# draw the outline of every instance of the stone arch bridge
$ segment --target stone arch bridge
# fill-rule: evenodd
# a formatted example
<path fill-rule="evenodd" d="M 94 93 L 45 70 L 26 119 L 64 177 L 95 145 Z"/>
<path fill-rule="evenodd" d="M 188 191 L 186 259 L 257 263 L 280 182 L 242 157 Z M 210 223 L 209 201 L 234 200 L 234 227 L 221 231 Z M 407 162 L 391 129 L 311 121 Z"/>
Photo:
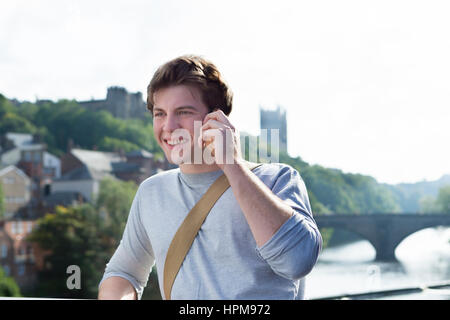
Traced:
<path fill-rule="evenodd" d="M 395 261 L 395 249 L 402 240 L 413 233 L 422 229 L 439 226 L 450 226 L 450 214 L 363 214 L 359 215 L 351 214 L 335 214 L 331 215 L 321 215 L 313 216 L 319 228 L 341 228 L 356 233 L 371 243 L 376 251 L 376 260 L 385 261 Z"/>

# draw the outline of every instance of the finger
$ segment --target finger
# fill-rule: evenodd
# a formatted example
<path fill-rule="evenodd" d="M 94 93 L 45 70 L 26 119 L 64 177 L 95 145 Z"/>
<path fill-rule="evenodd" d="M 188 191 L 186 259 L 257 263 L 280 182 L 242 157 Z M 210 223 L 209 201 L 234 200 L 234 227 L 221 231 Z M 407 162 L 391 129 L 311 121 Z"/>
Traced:
<path fill-rule="evenodd" d="M 227 116 L 223 113 L 223 111 L 219 109 L 219 110 L 212 112 L 206 115 L 203 121 L 203 123 L 205 123 L 210 119 L 212 119 L 223 123 L 231 127 L 233 127 Z"/>
<path fill-rule="evenodd" d="M 224 129 L 228 127 L 223 123 L 219 121 L 211 119 L 209 119 L 201 128 L 201 130 L 213 129 L 224 128 Z"/>
<path fill-rule="evenodd" d="M 217 135 L 221 133 L 220 132 L 219 129 L 207 129 L 209 130 L 202 131 L 202 133 L 198 138 L 197 142 L 200 148 L 201 147 L 205 146 L 202 144 L 206 142 L 208 143 L 212 142 Z"/>
<path fill-rule="evenodd" d="M 219 129 L 209 129 L 202 132 L 202 137 L 204 141 L 209 141 L 214 140 L 215 137 L 222 134 L 221 130 Z"/>
<path fill-rule="evenodd" d="M 210 121 L 217 121 L 224 124 L 225 128 L 227 128 L 231 129 L 232 132 L 235 133 L 237 132 L 236 128 L 232 125 L 228 118 L 223 112 L 222 110 L 218 110 L 217 112 L 214 112 L 207 115 L 203 121 L 204 125 L 205 124 Z"/>
<path fill-rule="evenodd" d="M 225 114 L 221 111 L 213 111 L 215 112 L 208 113 L 203 120 L 204 123 L 210 119 L 216 120 L 227 124 L 230 123 L 230 122 Z"/>

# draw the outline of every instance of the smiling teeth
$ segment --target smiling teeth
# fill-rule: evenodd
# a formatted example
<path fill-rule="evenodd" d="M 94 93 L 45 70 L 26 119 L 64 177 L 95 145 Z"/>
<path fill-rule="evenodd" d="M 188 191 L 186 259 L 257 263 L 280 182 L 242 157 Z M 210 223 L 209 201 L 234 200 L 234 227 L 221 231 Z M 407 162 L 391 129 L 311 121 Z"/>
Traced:
<path fill-rule="evenodd" d="M 183 139 L 179 139 L 177 140 L 172 141 L 168 141 L 166 142 L 170 145 L 176 145 L 181 143 L 185 141 Z"/>

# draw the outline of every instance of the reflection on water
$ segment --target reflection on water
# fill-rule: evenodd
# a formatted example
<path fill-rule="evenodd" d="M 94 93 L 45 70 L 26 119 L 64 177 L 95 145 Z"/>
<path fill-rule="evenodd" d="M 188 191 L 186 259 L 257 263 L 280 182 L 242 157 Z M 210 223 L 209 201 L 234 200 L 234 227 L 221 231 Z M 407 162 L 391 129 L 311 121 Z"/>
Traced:
<path fill-rule="evenodd" d="M 440 227 L 421 230 L 405 239 L 396 249 L 396 256 L 399 262 L 374 262 L 375 250 L 368 241 L 362 240 L 353 243 L 325 249 L 320 256 L 318 262 L 306 281 L 306 293 L 309 298 L 314 298 L 346 294 L 399 288 L 404 287 L 420 286 L 445 280 L 450 280 L 450 227 Z"/>

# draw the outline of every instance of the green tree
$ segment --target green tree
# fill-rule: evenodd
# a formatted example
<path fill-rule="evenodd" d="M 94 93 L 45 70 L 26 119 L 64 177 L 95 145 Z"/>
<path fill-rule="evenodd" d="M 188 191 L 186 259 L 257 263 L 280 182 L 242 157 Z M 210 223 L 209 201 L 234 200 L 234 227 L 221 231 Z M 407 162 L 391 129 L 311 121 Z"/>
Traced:
<path fill-rule="evenodd" d="M 0 220 L 4 217 L 5 209 L 5 203 L 4 194 L 1 182 L 0 184 Z"/>
<path fill-rule="evenodd" d="M 341 173 L 337 170 L 327 169 L 317 165 L 309 166 L 303 169 L 301 173 L 306 185 L 315 196 L 318 201 L 330 209 L 330 211 L 337 213 L 358 213 L 360 210 L 355 201 L 351 196 L 351 188 L 346 183 Z"/>
<path fill-rule="evenodd" d="M 100 212 L 103 218 L 106 231 L 115 241 L 115 246 L 120 241 L 123 231 L 124 230 L 131 205 L 137 190 L 137 185 L 132 181 L 126 182 L 109 177 L 102 180 L 100 186 L 96 201 L 96 207 L 98 212 Z"/>
<path fill-rule="evenodd" d="M 377 183 L 375 179 L 372 177 L 359 174 L 345 174 L 341 173 L 345 183 L 348 186 L 350 195 L 358 209 L 360 213 L 391 213 L 400 211 L 400 208 L 397 204 L 391 191 L 383 186 Z"/>
<path fill-rule="evenodd" d="M 79 298 L 97 298 L 97 287 L 103 273 L 106 264 L 114 249 L 109 235 L 105 233 L 100 216 L 92 205 L 86 204 L 81 206 L 66 208 L 60 206 L 56 208 L 55 213 L 49 214 L 38 220 L 37 226 L 27 240 L 35 242 L 48 253 L 44 260 L 44 268 L 38 273 L 38 284 L 33 295 L 48 297 Z M 67 269 L 71 264 L 79 267 L 81 271 L 81 289 L 69 289 L 67 285 L 68 274 Z"/>
<path fill-rule="evenodd" d="M 327 207 L 317 200 L 316 196 L 309 190 L 307 190 L 310 203 L 313 214 L 314 215 L 319 214 L 330 214 L 331 212 Z"/>
<path fill-rule="evenodd" d="M 39 110 L 40 107 L 35 104 L 28 102 L 24 102 L 15 107 L 13 111 L 19 114 L 30 122 L 35 124 L 35 119 L 36 115 Z"/>
<path fill-rule="evenodd" d="M 4 134 L 8 132 L 29 133 L 33 133 L 36 131 L 36 127 L 26 119 L 14 113 L 6 112 L 2 117 L 0 121 L 0 135 Z"/>
<path fill-rule="evenodd" d="M 322 249 L 324 249 L 328 247 L 329 245 L 329 243 L 334 231 L 334 228 L 320 228 L 319 230 L 321 234 L 322 238 Z"/>
<path fill-rule="evenodd" d="M 1 266 L 0 267 L 0 297 L 21 297 L 21 295 L 19 287 L 15 281 L 12 277 L 8 277 Z"/>
<path fill-rule="evenodd" d="M 125 182 L 115 179 L 107 178 L 101 182 L 100 189 L 95 205 L 85 204 L 81 206 L 65 208 L 60 206 L 56 208 L 55 213 L 50 213 L 38 220 L 38 225 L 29 237 L 29 241 L 33 241 L 49 253 L 45 256 L 44 269 L 39 272 L 38 285 L 31 294 L 48 297 L 85 298 L 97 298 L 98 285 L 104 272 L 106 264 L 112 256 L 120 241 L 126 223 L 129 210 L 137 189 L 135 182 Z M 70 265 L 77 265 L 81 271 L 81 290 L 67 288 L 66 282 L 69 275 L 65 272 Z"/>
<path fill-rule="evenodd" d="M 127 141 L 115 138 L 108 137 L 104 136 L 100 141 L 98 146 L 100 150 L 115 152 L 119 152 L 117 151 L 122 150 L 125 152 L 127 152 L 140 149 L 138 145 L 131 143 Z"/>
<path fill-rule="evenodd" d="M 436 204 L 441 211 L 441 212 L 450 214 L 450 185 L 446 185 L 448 186 L 440 187 L 439 192 L 436 200 Z"/>
<path fill-rule="evenodd" d="M 1 118 L 2 120 L 6 113 L 14 113 L 15 111 L 15 109 L 11 102 L 4 96 L 1 93 L 0 95 L 0 120 Z"/>
<path fill-rule="evenodd" d="M 430 195 L 426 195 L 428 196 L 423 196 L 419 201 L 420 208 L 419 213 L 424 213 L 428 214 L 432 213 L 436 213 L 440 212 L 440 209 L 438 205 L 437 206 L 436 198 Z"/>

